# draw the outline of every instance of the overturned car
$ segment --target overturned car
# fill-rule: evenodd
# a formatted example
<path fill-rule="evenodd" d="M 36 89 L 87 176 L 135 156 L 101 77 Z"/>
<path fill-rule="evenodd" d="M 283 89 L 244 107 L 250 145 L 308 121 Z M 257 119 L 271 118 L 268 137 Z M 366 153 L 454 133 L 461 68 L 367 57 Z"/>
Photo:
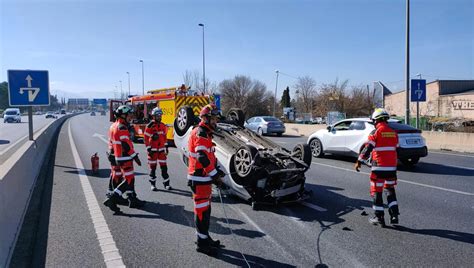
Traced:
<path fill-rule="evenodd" d="M 230 109 L 226 119 L 220 121 L 214 134 L 215 152 L 221 169 L 227 174 L 222 180 L 231 193 L 251 203 L 254 210 L 261 204 L 274 204 L 299 201 L 306 199 L 310 193 L 305 190 L 305 172 L 309 169 L 312 159 L 311 150 L 307 144 L 297 144 L 292 151 L 283 148 L 270 140 L 243 127 L 245 122 L 243 112 L 238 109 Z M 188 142 L 192 129 L 197 125 L 198 121 L 191 107 L 183 106 L 178 111 L 174 124 L 174 141 L 176 146 L 182 154 L 183 162 L 188 166 Z"/>

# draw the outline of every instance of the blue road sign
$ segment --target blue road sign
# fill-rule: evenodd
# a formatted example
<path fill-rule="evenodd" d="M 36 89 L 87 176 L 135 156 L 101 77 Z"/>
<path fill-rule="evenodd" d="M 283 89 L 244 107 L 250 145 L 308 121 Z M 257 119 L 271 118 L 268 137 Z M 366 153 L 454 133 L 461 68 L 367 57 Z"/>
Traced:
<path fill-rule="evenodd" d="M 412 79 L 411 82 L 411 102 L 425 102 L 426 100 L 426 80 L 422 79 Z"/>
<path fill-rule="evenodd" d="M 107 100 L 105 99 L 93 99 L 93 103 L 97 105 L 105 105 L 107 104 Z"/>
<path fill-rule="evenodd" d="M 50 106 L 49 79 L 48 71 L 24 70 L 8 70 L 8 82 L 9 102 L 10 106 Z"/>

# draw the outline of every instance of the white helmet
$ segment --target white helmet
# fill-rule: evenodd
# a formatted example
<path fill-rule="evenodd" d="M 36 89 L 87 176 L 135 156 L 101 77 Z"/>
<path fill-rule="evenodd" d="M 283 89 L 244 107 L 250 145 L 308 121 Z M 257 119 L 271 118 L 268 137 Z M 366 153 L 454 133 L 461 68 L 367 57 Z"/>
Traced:
<path fill-rule="evenodd" d="M 389 113 L 384 109 L 382 108 L 376 108 L 371 117 L 372 120 L 385 119 L 389 119 L 390 117 Z"/>
<path fill-rule="evenodd" d="M 157 107 L 155 108 L 151 111 L 151 115 L 154 116 L 162 116 L 163 114 L 163 112 L 161 108 Z"/>

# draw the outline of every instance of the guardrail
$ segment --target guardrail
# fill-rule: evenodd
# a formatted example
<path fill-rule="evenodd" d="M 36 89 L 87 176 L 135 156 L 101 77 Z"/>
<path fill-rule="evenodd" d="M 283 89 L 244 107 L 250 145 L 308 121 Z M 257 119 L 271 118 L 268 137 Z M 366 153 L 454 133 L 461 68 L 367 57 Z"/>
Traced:
<path fill-rule="evenodd" d="M 25 141 L 23 145 L 10 155 L 7 161 L 0 166 L 0 267 L 5 267 L 7 266 L 17 240 L 29 202 L 30 198 L 44 162 L 55 138 L 64 122 L 73 115 L 67 115 L 60 118 L 41 131 L 34 134 L 34 141 Z"/>

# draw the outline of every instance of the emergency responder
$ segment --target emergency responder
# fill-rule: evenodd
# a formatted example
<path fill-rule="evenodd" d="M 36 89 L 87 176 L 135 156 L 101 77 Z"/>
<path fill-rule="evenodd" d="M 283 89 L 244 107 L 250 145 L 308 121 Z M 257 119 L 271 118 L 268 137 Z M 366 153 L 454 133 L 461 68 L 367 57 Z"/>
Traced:
<path fill-rule="evenodd" d="M 134 150 L 133 144 L 130 139 L 130 134 L 128 128 L 129 127 L 128 123 L 133 112 L 132 108 L 126 105 L 121 105 L 115 111 L 116 122 L 110 129 L 110 136 L 115 157 L 115 161 L 119 165 L 121 174 L 123 179 L 113 191 L 113 193 L 103 203 L 115 212 L 119 212 L 121 210 L 116 206 L 120 201 L 121 196 L 124 195 L 126 199 L 128 199 L 130 208 L 138 208 L 143 206 L 145 202 L 138 199 L 136 194 L 134 185 L 135 181 L 134 175 L 133 160 L 141 167 L 141 162 L 137 154 Z"/>
<path fill-rule="evenodd" d="M 161 174 L 163 178 L 163 185 L 166 190 L 171 190 L 170 182 L 166 160 L 167 160 L 168 149 L 167 138 L 167 126 L 161 122 L 163 113 L 161 108 L 157 107 L 152 110 L 151 115 L 153 120 L 149 123 L 145 129 L 144 138 L 145 145 L 148 153 L 148 164 L 150 169 L 149 180 L 151 184 L 151 190 L 157 191 L 156 184 L 156 170 L 157 164 L 158 162 L 161 170 Z"/>
<path fill-rule="evenodd" d="M 219 187 L 223 184 L 221 178 L 225 175 L 217 166 L 217 160 L 215 154 L 215 149 L 212 141 L 213 137 L 212 133 L 216 129 L 219 113 L 215 105 L 209 104 L 202 108 L 200 115 L 201 120 L 198 127 L 194 128 L 190 136 L 188 146 L 189 152 L 188 183 L 193 193 L 195 221 L 197 240 L 197 251 L 203 253 L 210 255 L 215 255 L 220 244 L 220 240 L 212 240 L 209 234 L 209 229 L 211 210 L 211 204 L 212 182 Z"/>
<path fill-rule="evenodd" d="M 384 206 L 381 192 L 385 189 L 391 224 L 398 224 L 398 220 L 399 210 L 395 190 L 395 186 L 397 183 L 397 177 L 396 173 L 397 165 L 397 155 L 398 137 L 396 132 L 390 128 L 387 122 L 390 116 L 385 109 L 379 108 L 373 112 L 371 118 L 375 125 L 375 129 L 370 133 L 367 141 L 354 167 L 358 172 L 362 163 L 367 161 L 371 155 L 370 193 L 373 199 L 373 207 L 375 216 L 369 219 L 369 223 L 385 227 L 384 212 Z"/>
<path fill-rule="evenodd" d="M 113 124 L 110 126 L 108 135 L 109 133 L 108 147 L 109 151 L 107 153 L 108 159 L 110 163 L 111 167 L 111 171 L 108 189 L 107 197 L 111 196 L 112 195 L 114 190 L 119 184 L 122 180 L 122 174 L 120 168 L 120 167 L 115 160 L 115 155 L 113 147 L 113 143 L 111 133 L 112 135 L 112 130 L 117 127 L 116 124 L 118 124 L 118 120 L 117 120 L 114 115 L 115 120 Z"/>

